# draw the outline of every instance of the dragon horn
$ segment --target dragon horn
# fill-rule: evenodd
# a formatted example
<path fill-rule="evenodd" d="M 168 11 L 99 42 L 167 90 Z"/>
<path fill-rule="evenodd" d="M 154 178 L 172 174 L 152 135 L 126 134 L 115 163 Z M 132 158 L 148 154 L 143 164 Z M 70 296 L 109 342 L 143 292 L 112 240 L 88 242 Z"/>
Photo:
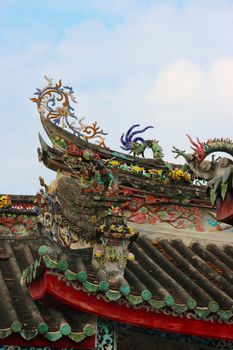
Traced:
<path fill-rule="evenodd" d="M 199 139 L 198 136 L 197 139 L 198 143 L 201 147 L 202 143 Z"/>
<path fill-rule="evenodd" d="M 198 148 L 198 144 L 193 141 L 191 137 L 187 134 L 186 135 L 191 143 L 191 144 L 197 148 Z"/>
<path fill-rule="evenodd" d="M 198 137 L 197 139 L 199 146 L 200 144 L 201 150 L 202 151 L 204 151 L 204 146 L 203 142 L 200 141 Z"/>

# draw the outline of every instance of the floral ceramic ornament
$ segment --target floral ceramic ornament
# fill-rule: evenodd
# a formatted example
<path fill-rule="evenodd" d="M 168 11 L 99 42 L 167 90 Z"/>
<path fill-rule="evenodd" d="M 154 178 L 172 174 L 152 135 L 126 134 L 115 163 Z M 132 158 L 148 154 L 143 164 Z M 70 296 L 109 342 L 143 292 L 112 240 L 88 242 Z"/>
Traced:
<path fill-rule="evenodd" d="M 3 209 L 7 208 L 11 206 L 11 200 L 9 196 L 10 195 L 3 195 L 1 196 L 0 197 L 0 209 Z"/>

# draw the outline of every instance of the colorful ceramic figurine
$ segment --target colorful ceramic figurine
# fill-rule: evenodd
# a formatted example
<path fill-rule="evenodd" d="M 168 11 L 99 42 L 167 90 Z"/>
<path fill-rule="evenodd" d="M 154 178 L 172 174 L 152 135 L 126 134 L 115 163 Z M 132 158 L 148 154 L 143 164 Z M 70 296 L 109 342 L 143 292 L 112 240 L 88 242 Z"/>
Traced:
<path fill-rule="evenodd" d="M 136 128 L 140 126 L 139 124 L 134 124 L 136 125 L 131 126 L 126 133 L 126 134 L 123 133 L 120 140 L 123 146 L 120 147 L 123 149 L 129 151 L 129 153 L 133 153 L 134 156 L 138 156 L 142 155 L 144 158 L 144 153 L 146 149 L 147 148 L 151 149 L 153 153 L 153 158 L 156 159 L 161 159 L 163 156 L 162 148 L 159 145 L 157 140 L 145 140 L 144 138 L 137 136 L 135 136 L 144 132 L 148 129 L 154 127 L 152 126 L 148 126 L 141 130 L 132 131 Z"/>

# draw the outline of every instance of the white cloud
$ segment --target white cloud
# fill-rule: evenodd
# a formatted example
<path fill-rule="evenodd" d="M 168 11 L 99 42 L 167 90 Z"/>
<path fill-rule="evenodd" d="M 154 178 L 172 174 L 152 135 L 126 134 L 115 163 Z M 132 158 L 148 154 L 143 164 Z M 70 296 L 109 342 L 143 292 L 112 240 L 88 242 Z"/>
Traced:
<path fill-rule="evenodd" d="M 203 67 L 190 61 L 184 60 L 173 63 L 165 67 L 160 71 L 150 95 L 151 99 L 156 103 L 169 106 L 175 104 L 206 103 L 207 104 L 211 102 L 214 105 L 233 105 L 233 56 L 231 57 L 221 57 L 211 62 L 207 66 Z"/>
<path fill-rule="evenodd" d="M 201 95 L 205 78 L 202 69 L 198 65 L 188 61 L 180 61 L 170 65 L 161 71 L 156 82 L 155 87 L 151 94 L 151 97 L 155 102 L 163 104 L 173 104 L 185 102 L 186 103 L 196 102 Z"/>
<path fill-rule="evenodd" d="M 209 82 L 209 88 L 212 92 L 214 96 L 213 96 L 218 102 L 221 101 L 224 103 L 233 107 L 233 57 L 224 57 L 218 59 L 214 61 L 208 73 L 207 74 Z"/>

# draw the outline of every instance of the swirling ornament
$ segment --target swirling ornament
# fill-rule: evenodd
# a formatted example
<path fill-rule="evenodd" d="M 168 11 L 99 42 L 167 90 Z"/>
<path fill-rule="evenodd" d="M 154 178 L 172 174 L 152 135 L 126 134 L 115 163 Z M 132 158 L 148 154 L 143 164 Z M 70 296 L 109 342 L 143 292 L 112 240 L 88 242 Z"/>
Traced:
<path fill-rule="evenodd" d="M 99 126 L 98 126 L 96 121 L 90 125 L 87 125 L 82 122 L 85 118 L 86 117 L 82 117 L 79 121 L 80 128 L 79 126 L 78 130 L 82 133 L 82 137 L 87 141 L 91 141 L 95 140 L 97 145 L 107 148 L 106 144 L 105 143 L 105 138 L 102 136 L 107 135 Z"/>
<path fill-rule="evenodd" d="M 37 103 L 37 107 L 40 114 L 44 117 L 52 120 L 54 124 L 58 124 L 63 128 L 70 128 L 74 134 L 80 134 L 78 129 L 69 121 L 69 117 L 70 118 L 78 120 L 74 113 L 74 109 L 71 105 L 70 100 L 75 103 L 77 102 L 73 94 L 74 92 L 72 87 L 66 86 L 62 86 L 62 80 L 59 80 L 59 82 L 53 86 L 52 83 L 52 79 L 48 79 L 45 75 L 45 79 L 49 82 L 44 89 L 36 89 L 38 90 L 34 93 L 39 97 L 30 99 L 34 102 Z"/>
<path fill-rule="evenodd" d="M 62 79 L 57 84 L 53 85 L 52 83 L 53 79 L 50 79 L 44 76 L 48 83 L 43 89 L 39 89 L 33 94 L 38 96 L 30 99 L 37 104 L 37 108 L 40 114 L 43 118 L 47 118 L 55 124 L 59 125 L 63 128 L 67 128 L 71 130 L 75 134 L 87 141 L 91 140 L 93 141 L 95 140 L 97 145 L 107 148 L 105 143 L 105 139 L 102 135 L 107 135 L 98 125 L 97 127 L 97 122 L 87 125 L 83 123 L 84 117 L 78 119 L 75 115 L 74 110 L 70 102 L 77 103 L 77 102 L 73 94 L 74 94 L 72 87 L 66 86 L 62 86 Z M 71 123 L 70 119 L 75 119 L 78 123 L 76 124 L 73 120 Z"/>

